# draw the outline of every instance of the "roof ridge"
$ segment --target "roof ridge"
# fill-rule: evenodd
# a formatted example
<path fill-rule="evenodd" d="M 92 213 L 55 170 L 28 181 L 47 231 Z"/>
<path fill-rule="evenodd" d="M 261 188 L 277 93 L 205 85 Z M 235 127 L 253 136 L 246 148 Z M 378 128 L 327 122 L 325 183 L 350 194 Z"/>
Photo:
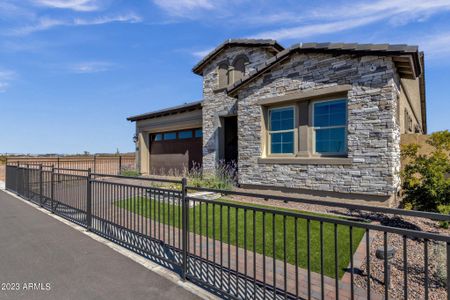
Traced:
<path fill-rule="evenodd" d="M 244 38 L 234 39 L 230 38 L 227 39 L 212 50 L 193 67 L 192 70 L 195 74 L 201 75 L 200 71 L 205 64 L 210 60 L 216 56 L 221 50 L 230 45 L 234 44 L 244 46 L 268 46 L 272 47 L 279 52 L 286 49 L 274 39 L 256 39 Z"/>
<path fill-rule="evenodd" d="M 293 45 L 281 51 L 275 56 L 269 59 L 260 67 L 256 68 L 256 72 L 249 74 L 233 84 L 226 89 L 227 94 L 231 94 L 234 92 L 245 83 L 258 76 L 287 57 L 296 50 L 301 51 L 309 50 L 310 51 L 324 51 L 328 52 L 335 51 L 340 51 L 344 53 L 350 52 L 360 54 L 368 53 L 372 52 L 378 55 L 409 55 L 413 56 L 415 66 L 414 68 L 418 69 L 417 74 L 421 74 L 420 63 L 417 62 L 419 49 L 417 45 L 395 44 L 371 44 L 349 43 L 343 43 L 321 42 L 323 43 L 311 42 L 305 43 L 301 42 L 301 43 Z"/>
<path fill-rule="evenodd" d="M 192 108 L 194 108 L 198 106 L 202 106 L 203 100 L 196 100 L 198 101 L 186 102 L 185 103 L 178 105 L 169 107 L 162 109 L 149 112 L 137 115 L 134 115 L 127 118 L 128 121 L 136 121 L 153 117 L 156 115 L 173 112 L 180 110 Z"/>

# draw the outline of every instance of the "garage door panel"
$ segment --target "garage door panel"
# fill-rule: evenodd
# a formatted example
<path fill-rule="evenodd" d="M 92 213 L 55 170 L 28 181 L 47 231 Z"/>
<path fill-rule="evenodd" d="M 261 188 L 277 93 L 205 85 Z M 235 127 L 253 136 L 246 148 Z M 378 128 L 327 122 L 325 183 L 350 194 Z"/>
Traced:
<path fill-rule="evenodd" d="M 156 140 L 151 138 L 150 151 L 150 167 L 151 173 L 161 175 L 168 175 L 179 174 L 194 167 L 201 166 L 202 156 L 202 138 L 197 138 L 162 140 Z M 155 137 L 157 134 L 153 134 Z"/>
<path fill-rule="evenodd" d="M 152 155 L 151 157 L 152 173 L 154 174 L 167 175 L 171 175 L 179 172 L 185 169 L 188 169 L 189 164 L 189 160 L 188 155 L 182 154 L 160 154 L 156 155 Z"/>

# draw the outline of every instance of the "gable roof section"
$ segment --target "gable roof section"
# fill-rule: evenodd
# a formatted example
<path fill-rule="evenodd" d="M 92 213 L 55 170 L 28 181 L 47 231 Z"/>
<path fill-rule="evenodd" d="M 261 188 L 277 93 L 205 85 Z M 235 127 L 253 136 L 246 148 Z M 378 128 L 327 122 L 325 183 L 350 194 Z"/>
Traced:
<path fill-rule="evenodd" d="M 175 114 L 200 109 L 202 108 L 202 102 L 204 101 L 197 101 L 188 103 L 160 110 L 147 113 L 128 117 L 127 120 L 132 122 L 142 120 L 160 117 L 163 116 Z"/>
<path fill-rule="evenodd" d="M 284 50 L 284 47 L 280 45 L 277 41 L 269 39 L 229 39 L 224 42 L 218 46 L 207 55 L 198 63 L 194 66 L 192 70 L 195 74 L 202 75 L 202 71 L 205 65 L 211 60 L 224 50 L 230 47 L 238 46 L 247 47 L 268 47 L 273 48 L 276 53 L 280 52 L 280 51 Z"/>
<path fill-rule="evenodd" d="M 286 60 L 294 53 L 322 53 L 364 55 L 387 56 L 393 56 L 399 73 L 402 77 L 415 78 L 422 74 L 422 69 L 419 55 L 418 46 L 382 44 L 333 43 L 305 43 L 295 45 L 280 52 L 275 56 L 269 59 L 261 66 L 249 74 L 228 87 L 226 91 L 230 96 L 234 96 L 239 89 L 256 79 L 280 63 Z"/>

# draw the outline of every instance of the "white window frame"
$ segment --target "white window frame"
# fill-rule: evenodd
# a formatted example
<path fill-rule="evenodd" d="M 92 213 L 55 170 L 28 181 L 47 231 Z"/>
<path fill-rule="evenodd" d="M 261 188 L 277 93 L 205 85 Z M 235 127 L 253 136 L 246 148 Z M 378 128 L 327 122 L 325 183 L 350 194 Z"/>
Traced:
<path fill-rule="evenodd" d="M 313 156 L 347 156 L 348 154 L 348 98 L 334 98 L 336 99 L 319 100 L 311 102 L 311 110 L 312 118 L 311 116 L 312 124 L 311 122 L 312 132 L 313 132 L 312 136 Z M 344 100 L 346 104 L 346 121 L 345 125 L 333 126 L 318 127 L 314 126 L 315 122 L 314 118 L 315 114 L 315 104 L 320 103 L 338 101 Z M 345 143 L 343 152 L 332 152 L 322 153 L 316 151 L 316 130 L 325 129 L 333 129 L 335 128 L 345 128 L 345 138 L 344 136 Z"/>
<path fill-rule="evenodd" d="M 297 136 L 296 132 L 297 116 L 296 106 L 294 105 L 287 105 L 289 106 L 270 107 L 267 111 L 267 151 L 268 155 L 273 156 L 280 157 L 284 157 L 289 156 L 287 157 L 295 156 L 295 155 L 297 151 Z M 293 110 L 293 128 L 288 130 L 284 130 L 272 131 L 271 128 L 271 111 L 281 109 L 285 109 L 288 108 L 292 108 Z M 272 143 L 271 145 L 272 135 L 274 133 L 287 133 L 289 132 L 293 132 L 294 137 L 293 142 L 293 152 L 291 153 L 272 153 L 271 149 Z"/>

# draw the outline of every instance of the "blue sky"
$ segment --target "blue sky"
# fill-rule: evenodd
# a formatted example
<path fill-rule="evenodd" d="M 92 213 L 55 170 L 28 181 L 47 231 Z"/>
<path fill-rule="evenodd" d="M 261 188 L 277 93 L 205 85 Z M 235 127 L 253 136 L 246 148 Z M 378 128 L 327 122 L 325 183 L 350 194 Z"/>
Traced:
<path fill-rule="evenodd" d="M 191 72 L 191 68 L 211 49 L 226 39 L 246 37 L 277 39 L 284 46 L 302 42 L 325 42 L 398 43 L 417 44 L 425 52 L 429 131 L 448 129 L 450 125 L 450 100 L 448 94 L 450 90 L 450 0 L 420 1 L 411 0 L 337 1 L 183 0 L 0 0 L 0 153 L 63 153 L 131 151 L 134 147 L 132 140 L 134 125 L 125 120 L 128 116 L 201 99 L 201 78 Z"/>

